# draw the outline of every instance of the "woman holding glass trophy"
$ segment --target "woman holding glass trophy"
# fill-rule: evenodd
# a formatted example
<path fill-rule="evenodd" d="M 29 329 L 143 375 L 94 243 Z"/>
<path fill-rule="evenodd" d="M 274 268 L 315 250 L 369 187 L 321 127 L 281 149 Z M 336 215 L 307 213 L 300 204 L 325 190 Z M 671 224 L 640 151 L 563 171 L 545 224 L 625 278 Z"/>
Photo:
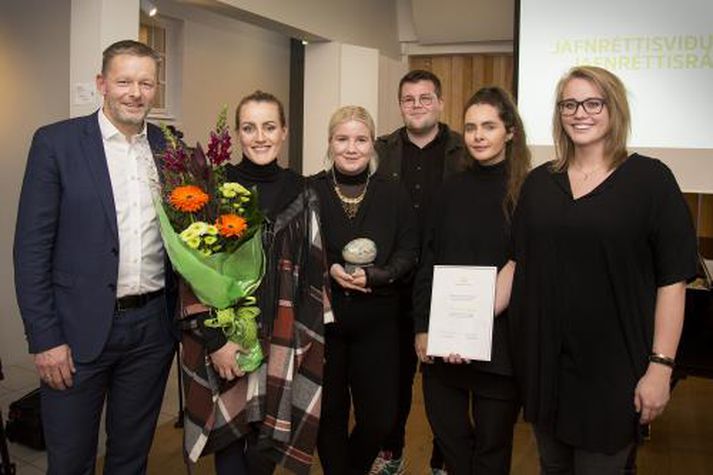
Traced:
<path fill-rule="evenodd" d="M 398 328 L 397 321 L 399 301 L 396 284 L 415 267 L 418 254 L 418 237 L 414 215 L 405 190 L 397 183 L 373 174 L 376 168 L 376 153 L 374 149 L 375 129 L 373 119 L 363 107 L 346 106 L 337 110 L 330 120 L 326 170 L 311 178 L 312 184 L 320 199 L 322 227 L 331 279 L 332 307 L 336 321 L 326 327 L 326 357 L 321 420 L 318 443 L 320 460 L 326 474 L 367 473 L 384 439 L 389 434 L 397 414 L 398 348 Z M 355 425 L 349 433 L 349 414 L 351 404 L 354 408 Z"/>

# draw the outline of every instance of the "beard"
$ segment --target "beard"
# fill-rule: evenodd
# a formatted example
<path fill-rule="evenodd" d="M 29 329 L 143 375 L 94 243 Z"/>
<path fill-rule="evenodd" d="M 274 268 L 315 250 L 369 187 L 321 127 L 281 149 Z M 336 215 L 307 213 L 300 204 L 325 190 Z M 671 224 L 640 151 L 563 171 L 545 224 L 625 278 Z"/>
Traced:
<path fill-rule="evenodd" d="M 438 126 L 438 118 L 425 117 L 427 118 L 420 118 L 417 120 L 406 118 L 404 122 L 406 129 L 413 134 L 418 135 L 423 135 L 428 133 Z"/>
<path fill-rule="evenodd" d="M 127 111 L 126 109 L 119 101 L 111 99 L 106 99 L 105 104 L 106 108 L 109 112 L 111 118 L 121 124 L 133 126 L 142 126 L 150 110 L 150 105 L 146 105 L 145 101 L 141 107 L 132 112 Z"/>

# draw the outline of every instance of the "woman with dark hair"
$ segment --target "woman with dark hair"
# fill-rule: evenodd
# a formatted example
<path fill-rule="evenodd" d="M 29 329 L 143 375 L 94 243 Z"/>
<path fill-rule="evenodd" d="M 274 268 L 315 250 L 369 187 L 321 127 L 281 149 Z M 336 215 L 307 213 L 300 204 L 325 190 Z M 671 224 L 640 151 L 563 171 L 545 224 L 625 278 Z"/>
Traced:
<path fill-rule="evenodd" d="M 556 159 L 533 170 L 524 184 L 513 222 L 513 259 L 516 266 L 510 309 L 515 365 L 522 392 L 525 419 L 534 425 L 543 474 L 621 474 L 633 457 L 640 424 L 647 424 L 662 412 L 669 398 L 670 378 L 683 322 L 686 282 L 696 271 L 696 240 L 689 212 L 672 172 L 660 161 L 626 151 L 631 119 L 624 86 L 617 76 L 600 67 L 584 66 L 572 68 L 558 83 L 553 119 Z"/>
<path fill-rule="evenodd" d="M 424 238 L 421 264 L 418 271 L 414 290 L 415 346 L 418 358 L 423 364 L 423 389 L 427 417 L 444 458 L 448 474 L 509 474 L 512 447 L 513 427 L 520 407 L 511 362 L 508 330 L 509 320 L 506 310 L 513 266 L 507 264 L 511 216 L 517 203 L 521 186 L 530 168 L 530 154 L 526 144 L 524 127 L 509 93 L 497 86 L 478 90 L 465 105 L 464 142 L 472 160 L 468 168 L 445 182 L 428 221 Z M 495 266 L 499 269 L 491 361 L 468 361 L 453 353 L 444 359 L 428 357 L 426 352 L 433 269 L 435 264 L 456 265 Z"/>
<path fill-rule="evenodd" d="M 319 455 L 325 475 L 364 474 L 368 472 L 382 444 L 392 429 L 397 417 L 399 282 L 417 265 L 418 237 L 415 218 L 405 189 L 389 179 L 373 173 L 376 167 L 376 154 L 374 148 L 375 128 L 372 118 L 363 107 L 345 106 L 334 112 L 329 125 L 328 163 L 325 170 L 311 179 L 320 200 L 327 258 L 330 267 L 332 298 L 335 322 L 326 327 L 326 354 L 322 416 L 319 432 Z M 352 404 L 354 408 L 355 424 L 350 434 L 349 415 Z"/>
<path fill-rule="evenodd" d="M 238 366 L 236 355 L 244 349 L 228 339 L 222 330 L 205 326 L 206 310 L 185 288 L 182 296 L 183 348 L 182 357 L 186 398 L 185 423 L 185 449 L 190 460 L 195 461 L 201 455 L 214 452 L 216 473 L 230 475 L 272 473 L 275 463 L 281 463 L 298 473 L 308 473 L 315 446 L 322 382 L 324 321 L 331 315 L 326 294 L 326 270 L 319 226 L 318 202 L 315 193 L 307 188 L 302 177 L 277 165 L 277 159 L 287 134 L 283 105 L 271 94 L 257 90 L 241 100 L 236 111 L 236 129 L 243 155 L 241 162 L 226 167 L 227 181 L 257 189 L 260 206 L 266 216 L 262 232 L 266 263 L 264 277 L 255 295 L 259 309 L 259 337 L 266 359 L 256 371 L 247 374 Z"/>

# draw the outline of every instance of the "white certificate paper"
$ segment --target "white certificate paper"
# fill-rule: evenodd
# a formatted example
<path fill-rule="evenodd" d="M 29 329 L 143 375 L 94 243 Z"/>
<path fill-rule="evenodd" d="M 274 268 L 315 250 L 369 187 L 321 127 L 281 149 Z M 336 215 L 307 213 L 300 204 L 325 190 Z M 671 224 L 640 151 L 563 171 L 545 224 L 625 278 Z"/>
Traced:
<path fill-rule="evenodd" d="M 491 355 L 494 314 L 495 287 L 497 272 L 497 267 L 435 265 L 434 267 L 427 350 L 429 356 L 447 356 L 451 354 L 458 354 L 464 358 L 475 360 L 490 361 Z"/>

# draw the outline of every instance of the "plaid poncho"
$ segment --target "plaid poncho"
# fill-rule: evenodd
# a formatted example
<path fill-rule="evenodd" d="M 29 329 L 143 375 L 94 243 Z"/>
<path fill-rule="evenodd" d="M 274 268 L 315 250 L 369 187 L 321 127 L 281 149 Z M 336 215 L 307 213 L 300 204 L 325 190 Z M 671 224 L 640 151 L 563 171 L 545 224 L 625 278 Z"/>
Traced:
<path fill-rule="evenodd" d="M 195 317 L 207 310 L 184 284 L 181 294 L 181 317 L 184 329 L 181 355 L 186 404 L 184 423 L 184 450 L 188 462 L 196 462 L 200 456 L 222 448 L 251 431 L 258 430 L 258 446 L 274 460 L 297 474 L 307 474 L 313 461 L 321 406 L 322 374 L 324 359 L 324 324 L 332 319 L 328 296 L 328 275 L 320 231 L 316 194 L 307 189 L 277 217 L 265 234 L 266 272 L 258 297 L 262 311 L 262 344 L 267 360 L 258 370 L 230 382 L 224 381 L 214 372 L 203 344 L 204 339 Z"/>

